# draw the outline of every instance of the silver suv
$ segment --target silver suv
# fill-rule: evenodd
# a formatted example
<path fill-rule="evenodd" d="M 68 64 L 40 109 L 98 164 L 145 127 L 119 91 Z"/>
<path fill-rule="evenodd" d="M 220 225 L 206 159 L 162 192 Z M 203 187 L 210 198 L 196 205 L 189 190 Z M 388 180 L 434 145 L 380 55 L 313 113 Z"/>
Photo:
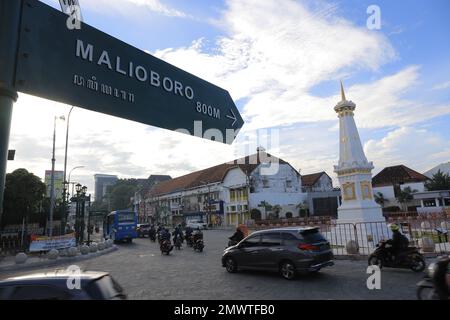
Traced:
<path fill-rule="evenodd" d="M 290 227 L 288 228 L 281 228 L 258 231 L 253 233 L 234 246 L 225 249 L 222 258 L 222 265 L 228 272 L 233 273 L 241 269 L 260 270 L 277 271 L 286 279 L 293 279 L 298 272 L 318 272 L 321 268 L 334 265 L 334 257 L 329 243 L 319 231 L 318 227 Z"/>

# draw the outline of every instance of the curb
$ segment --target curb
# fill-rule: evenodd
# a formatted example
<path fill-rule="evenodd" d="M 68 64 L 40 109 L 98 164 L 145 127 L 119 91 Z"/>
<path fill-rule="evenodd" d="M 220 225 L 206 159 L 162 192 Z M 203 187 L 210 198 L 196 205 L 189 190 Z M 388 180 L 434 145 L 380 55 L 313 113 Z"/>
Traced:
<path fill-rule="evenodd" d="M 78 255 L 75 257 L 61 257 L 57 259 L 52 261 L 48 260 L 40 261 L 32 263 L 19 264 L 15 264 L 4 266 L 0 266 L 0 272 L 17 270 L 17 271 L 36 268 L 49 267 L 55 266 L 69 262 L 73 262 L 87 260 L 96 257 L 118 250 L 118 247 L 114 244 L 113 247 L 105 249 L 101 251 L 98 251 L 94 253 L 90 253 L 87 255 Z"/>

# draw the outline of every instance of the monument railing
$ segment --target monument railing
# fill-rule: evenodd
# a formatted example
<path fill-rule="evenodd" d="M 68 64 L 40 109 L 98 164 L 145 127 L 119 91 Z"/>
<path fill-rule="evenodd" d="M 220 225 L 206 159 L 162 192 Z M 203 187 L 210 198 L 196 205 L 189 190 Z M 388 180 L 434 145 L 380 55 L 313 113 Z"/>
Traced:
<path fill-rule="evenodd" d="M 357 255 L 366 256 L 373 252 L 379 240 L 384 239 L 390 239 L 391 233 L 387 226 L 390 222 L 398 224 L 402 232 L 410 241 L 410 246 L 414 246 L 419 248 L 421 252 L 433 254 L 446 254 L 450 253 L 450 216 L 444 215 L 427 217 L 419 216 L 400 217 L 390 218 L 386 221 L 359 223 L 336 223 L 336 220 L 328 219 L 317 219 L 315 222 L 313 219 L 284 222 L 276 220 L 272 220 L 268 223 L 256 223 L 254 229 L 258 230 L 292 226 L 316 226 L 329 242 L 332 249 L 335 255 Z"/>

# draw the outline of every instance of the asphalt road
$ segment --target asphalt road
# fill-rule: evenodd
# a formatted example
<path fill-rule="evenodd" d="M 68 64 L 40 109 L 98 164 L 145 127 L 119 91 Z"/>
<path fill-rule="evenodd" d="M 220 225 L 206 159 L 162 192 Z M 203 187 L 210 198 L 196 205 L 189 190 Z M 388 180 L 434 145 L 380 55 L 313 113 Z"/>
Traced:
<path fill-rule="evenodd" d="M 319 274 L 303 276 L 291 281 L 285 280 L 276 273 L 256 272 L 241 272 L 230 275 L 221 265 L 221 254 L 227 242 L 227 237 L 231 235 L 230 231 L 218 230 L 208 230 L 204 232 L 205 249 L 202 253 L 194 252 L 192 248 L 183 247 L 180 251 L 174 249 L 169 256 L 161 255 L 158 245 L 147 239 L 135 239 L 134 244 L 119 244 L 119 250 L 90 260 L 80 261 L 77 265 L 84 270 L 93 270 L 108 271 L 125 289 L 130 299 L 168 299 L 172 300 L 195 299 L 205 300 L 214 299 L 259 299 L 294 300 L 311 299 L 336 299 L 340 300 L 375 299 L 400 300 L 415 299 L 416 283 L 423 277 L 422 273 L 416 274 L 409 270 L 395 269 L 383 269 L 381 273 L 381 290 L 368 290 L 366 284 L 369 275 L 365 273 L 368 265 L 365 261 L 336 260 L 336 265 L 321 270 Z M 23 272 L 0 273 L 0 279 L 39 271 L 47 271 L 53 269 L 36 269 Z M 58 266 L 58 269 L 66 268 L 68 265 Z"/>

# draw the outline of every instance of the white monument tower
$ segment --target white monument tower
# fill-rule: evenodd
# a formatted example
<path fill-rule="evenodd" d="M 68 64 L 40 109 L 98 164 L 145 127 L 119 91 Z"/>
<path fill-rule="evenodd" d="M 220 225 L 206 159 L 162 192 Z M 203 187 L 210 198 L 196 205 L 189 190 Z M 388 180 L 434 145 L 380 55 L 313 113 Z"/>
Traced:
<path fill-rule="evenodd" d="M 372 162 L 368 162 L 363 150 L 358 131 L 354 119 L 354 111 L 356 107 L 355 103 L 346 99 L 342 83 L 341 81 L 341 95 L 342 99 L 334 108 L 338 115 L 340 124 L 340 156 L 338 165 L 334 166 L 334 170 L 337 174 L 341 188 L 342 198 L 342 203 L 338 210 L 338 223 L 375 222 L 384 221 L 381 208 L 374 200 L 372 188 L 372 174 L 371 172 L 374 167 Z"/>
<path fill-rule="evenodd" d="M 362 223 L 385 222 L 381 207 L 374 200 L 372 188 L 372 175 L 373 163 L 368 161 L 364 153 L 359 134 L 354 119 L 354 111 L 356 107 L 355 103 L 346 99 L 341 80 L 341 95 L 342 99 L 334 108 L 338 115 L 340 130 L 340 154 L 338 166 L 334 166 L 334 171 L 337 175 L 341 187 L 342 203 L 338 210 L 338 224 L 347 223 L 351 223 L 355 224 Z M 365 231 L 359 231 L 358 238 L 362 239 L 364 243 L 368 243 L 365 239 L 369 238 L 371 242 L 377 242 L 383 235 L 387 233 L 385 223 L 378 224 L 370 224 L 370 235 Z M 366 227 L 369 224 L 359 224 L 365 227 L 359 229 L 369 230 Z"/>

